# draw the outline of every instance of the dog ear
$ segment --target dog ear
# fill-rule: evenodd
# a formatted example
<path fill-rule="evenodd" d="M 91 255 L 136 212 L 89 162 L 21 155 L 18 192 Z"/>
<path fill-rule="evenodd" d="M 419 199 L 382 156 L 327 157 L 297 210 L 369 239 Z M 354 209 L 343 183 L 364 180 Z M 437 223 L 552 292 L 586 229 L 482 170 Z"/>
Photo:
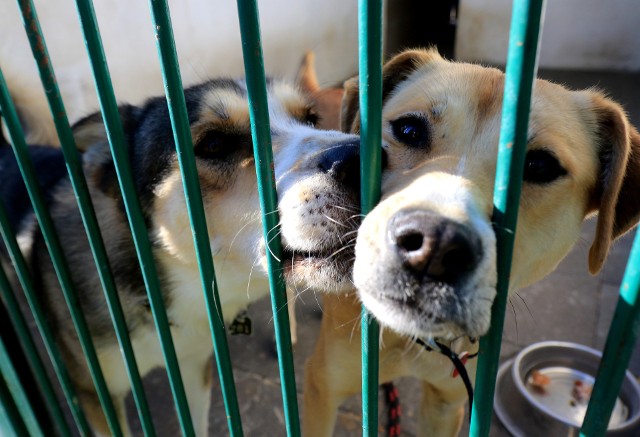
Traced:
<path fill-rule="evenodd" d="M 311 51 L 307 51 L 303 58 L 296 77 L 296 83 L 302 91 L 310 95 L 312 95 L 320 90 L 320 87 L 315 69 L 315 54 Z"/>
<path fill-rule="evenodd" d="M 596 274 L 603 267 L 611 242 L 634 227 L 640 219 L 640 162 L 640 134 L 629 122 L 621 106 L 599 93 L 591 93 L 592 110 L 597 124 L 598 153 L 600 162 L 599 179 L 591 200 L 590 211 L 598 210 L 598 220 L 594 240 L 589 253 L 589 269 L 592 274 Z"/>
<path fill-rule="evenodd" d="M 427 64 L 436 60 L 443 60 L 435 48 L 423 50 L 415 49 L 405 51 L 397 55 L 390 60 L 383 66 L 382 76 L 382 103 L 384 104 L 388 98 L 400 83 L 404 81 L 414 72 L 419 68 Z M 341 129 L 346 132 L 353 132 L 357 133 L 360 129 L 359 124 L 359 80 L 357 76 L 348 80 L 344 84 L 345 95 L 342 102 Z"/>
<path fill-rule="evenodd" d="M 121 197 L 115 168 L 110 151 L 106 130 L 101 113 L 97 112 L 78 121 L 73 127 L 73 133 L 77 148 L 84 153 L 83 160 L 87 177 L 93 185 L 97 187 L 108 196 L 116 199 Z M 137 123 L 139 108 L 131 105 L 120 105 L 119 111 L 127 145 L 134 139 L 134 134 L 137 128 Z"/>
<path fill-rule="evenodd" d="M 336 87 L 328 87 L 322 88 L 319 83 L 315 68 L 315 57 L 313 51 L 308 51 L 305 55 L 298 71 L 296 82 L 298 86 L 309 98 L 318 116 L 317 129 L 336 130 L 340 128 L 340 110 L 343 93 L 343 89 Z"/>

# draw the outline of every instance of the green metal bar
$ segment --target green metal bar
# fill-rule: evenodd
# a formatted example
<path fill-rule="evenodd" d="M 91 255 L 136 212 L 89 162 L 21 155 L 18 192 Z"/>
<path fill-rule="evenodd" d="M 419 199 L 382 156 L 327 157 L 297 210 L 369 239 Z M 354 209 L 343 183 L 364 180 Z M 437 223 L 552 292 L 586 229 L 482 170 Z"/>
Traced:
<path fill-rule="evenodd" d="M 381 164 L 382 94 L 382 0 L 359 0 L 359 88 L 361 127 L 361 208 L 363 216 L 374 208 L 380 197 Z M 363 306 L 361 323 L 362 379 L 363 436 L 377 436 L 378 428 L 379 327 L 377 322 Z"/>
<path fill-rule="evenodd" d="M 12 363 L 7 350 L 1 338 L 0 339 L 0 371 L 9 391 L 12 396 L 21 418 L 30 436 L 44 436 L 33 410 Z"/>
<path fill-rule="evenodd" d="M 492 308 L 490 331 L 480 341 L 480 353 L 476 381 L 476 391 L 472 408 L 470 436 L 487 436 L 490 430 L 495 383 L 497 374 L 509 283 L 509 279 L 522 181 L 532 88 L 537 66 L 537 53 L 544 0 L 518 0 L 514 2 L 507 62 L 499 148 L 494 193 L 494 206 L 493 219 L 497 242 L 497 295 Z"/>
<path fill-rule="evenodd" d="M 580 434 L 584 437 L 592 437 L 605 435 L 611 415 L 623 381 L 640 329 L 640 231 L 636 234 L 620 289 L 620 295 L 610 328 L 585 418 Z"/>
<path fill-rule="evenodd" d="M 231 436 L 243 436 L 242 426 L 231 362 L 218 290 L 198 175 L 193 148 L 191 133 L 174 40 L 169 10 L 166 0 L 150 0 L 150 4 L 158 51 L 162 67 L 164 84 L 174 135 L 187 205 L 209 321 L 228 424 Z"/>
<path fill-rule="evenodd" d="M 282 245 L 279 237 L 267 238 L 270 232 L 278 226 L 279 218 L 271 142 L 269 114 L 267 100 L 266 81 L 260 36 L 259 15 L 256 0 L 237 0 L 248 94 L 251 125 L 259 195 L 262 214 L 263 230 L 265 239 L 273 315 L 286 426 L 288 436 L 300 436 L 300 429 L 289 319 L 287 308 L 286 286 L 282 273 Z"/>
<path fill-rule="evenodd" d="M 171 335 L 167 314 L 160 290 L 160 285 L 148 235 L 132 176 L 124 133 L 109 73 L 92 2 L 88 0 L 75 0 L 91 64 L 107 134 L 115 167 L 141 270 L 146 287 L 151 309 L 163 352 L 170 384 L 176 406 L 178 417 L 183 434 L 188 436 L 195 435 L 174 345 Z"/>
<path fill-rule="evenodd" d="M 20 171 L 25 182 L 32 205 L 46 244 L 67 305 L 94 383 L 102 407 L 110 429 L 115 436 L 122 436 L 115 409 L 104 378 L 90 333 L 72 284 L 71 275 L 59 240 L 56 233 L 52 218 L 47 210 L 29 154 L 22 129 L 14 106 L 11 101 L 3 74 L 0 69 L 0 104 L 2 108 L 4 119 L 13 143 L 13 150 L 17 160 Z"/>
<path fill-rule="evenodd" d="M 29 435 L 26 425 L 23 421 L 18 408 L 11 394 L 4 378 L 0 375 L 0 434 L 4 436 L 13 436 L 20 437 Z"/>
<path fill-rule="evenodd" d="M 91 435 L 90 427 L 80 406 L 60 352 L 53 336 L 52 331 L 49 327 L 29 275 L 29 269 L 18 245 L 15 234 L 11 228 L 4 205 L 0 201 L 0 231 L 3 241 L 15 268 L 17 277 L 24 291 L 28 303 L 50 359 L 75 422 L 82 435 Z M 10 301 L 5 298 L 5 302 L 8 306 Z"/>
<path fill-rule="evenodd" d="M 98 273 L 123 357 L 130 382 L 133 396 L 144 433 L 148 436 L 155 436 L 150 412 L 142 384 L 142 379 L 139 372 L 120 300 L 118 296 L 106 251 L 88 189 L 74 138 L 60 93 L 42 32 L 32 0 L 17 0 L 21 10 L 23 22 L 45 91 L 64 155 L 71 182 L 78 204 Z"/>
<path fill-rule="evenodd" d="M 57 399 L 53 386 L 48 376 L 44 365 L 37 351 L 36 345 L 32 337 L 27 323 L 23 316 L 16 298 L 13 293 L 4 269 L 0 268 L 0 296 L 6 307 L 12 324 L 15 330 L 28 362 L 48 408 L 51 416 L 57 427 L 61 436 L 71 436 L 71 431 L 69 426 L 64 418 L 64 414 Z"/>

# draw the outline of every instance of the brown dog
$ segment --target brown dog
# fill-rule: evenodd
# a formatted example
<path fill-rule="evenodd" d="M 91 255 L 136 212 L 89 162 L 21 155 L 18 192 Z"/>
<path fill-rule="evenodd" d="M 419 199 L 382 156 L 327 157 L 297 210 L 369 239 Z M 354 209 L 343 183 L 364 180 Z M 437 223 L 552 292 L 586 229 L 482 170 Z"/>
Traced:
<path fill-rule="evenodd" d="M 423 397 L 418 429 L 422 436 L 456 435 L 460 428 L 467 396 L 460 378 L 453 377 L 453 365 L 442 355 L 422 349 L 412 338 L 436 338 L 458 353 L 477 350 L 471 339 L 484 334 L 489 326 L 496 281 L 495 238 L 491 225 L 493 188 L 500 121 L 504 75 L 497 69 L 445 61 L 434 51 L 413 51 L 400 54 L 386 64 L 383 73 L 383 145 L 388 163 L 383 174 L 383 200 L 365 219 L 358 233 L 354 279 L 361 300 L 388 329 L 382 332 L 380 356 L 380 382 L 411 375 L 422 381 Z M 537 79 L 533 96 L 524 180 L 511 277 L 512 290 L 531 284 L 551 272 L 576 242 L 583 219 L 598 212 L 597 232 L 589 255 L 589 269 L 594 274 L 602 267 L 611 241 L 638 224 L 640 201 L 635 194 L 640 187 L 640 134 L 631 127 L 621 107 L 596 91 L 574 91 Z M 348 397 L 360 391 L 359 303 L 354 295 L 326 295 L 320 339 L 305 369 L 304 428 L 307 436 L 326 436 L 332 433 L 337 407 Z M 342 127 L 352 132 L 359 132 L 357 80 L 347 81 L 342 110 Z M 470 360 L 466 367 L 473 381 L 477 360 Z"/>

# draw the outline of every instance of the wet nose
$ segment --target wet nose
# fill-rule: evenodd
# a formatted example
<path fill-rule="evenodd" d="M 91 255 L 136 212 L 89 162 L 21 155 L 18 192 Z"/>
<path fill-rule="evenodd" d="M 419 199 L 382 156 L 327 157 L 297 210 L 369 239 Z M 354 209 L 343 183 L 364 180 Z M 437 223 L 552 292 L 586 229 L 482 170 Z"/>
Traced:
<path fill-rule="evenodd" d="M 337 145 L 324 152 L 319 161 L 318 166 L 321 171 L 328 174 L 338 182 L 343 183 L 352 188 L 358 188 L 360 185 L 360 144 L 359 140 L 355 140 L 349 142 Z M 382 168 L 386 168 L 387 159 L 386 152 L 382 149 Z"/>
<path fill-rule="evenodd" d="M 482 256 L 482 244 L 476 233 L 467 226 L 441 216 L 433 212 L 420 210 L 405 210 L 395 214 L 389 222 L 388 229 L 389 243 L 405 268 L 416 274 L 427 277 L 432 280 L 447 283 L 453 283 L 477 268 Z"/>
<path fill-rule="evenodd" d="M 359 140 L 347 143 L 337 145 L 327 150 L 320 158 L 318 165 L 321 171 L 328 174 L 338 182 L 345 183 L 351 187 L 359 187 Z"/>

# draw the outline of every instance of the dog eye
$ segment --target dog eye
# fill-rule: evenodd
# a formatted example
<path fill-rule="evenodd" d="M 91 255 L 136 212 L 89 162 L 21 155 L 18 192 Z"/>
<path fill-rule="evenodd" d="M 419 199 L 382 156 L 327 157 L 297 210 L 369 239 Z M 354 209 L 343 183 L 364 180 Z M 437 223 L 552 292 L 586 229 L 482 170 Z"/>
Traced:
<path fill-rule="evenodd" d="M 524 173 L 523 177 L 524 181 L 537 184 L 543 184 L 551 182 L 558 178 L 567 174 L 567 172 L 561 165 L 558 160 L 553 154 L 545 150 L 537 149 L 528 151 L 526 155 Z"/>
<path fill-rule="evenodd" d="M 313 110 L 309 110 L 306 114 L 304 120 L 305 123 L 313 127 L 317 127 L 318 123 L 320 119 L 319 115 L 314 111 Z"/>
<path fill-rule="evenodd" d="M 220 159 L 228 155 L 230 151 L 234 149 L 233 144 L 237 143 L 238 139 L 235 135 L 217 131 L 209 131 L 196 142 L 194 151 L 196 156 L 205 159 Z"/>
<path fill-rule="evenodd" d="M 411 147 L 425 147 L 428 145 L 430 138 L 429 126 L 424 118 L 417 116 L 405 116 L 391 122 L 392 130 L 393 134 L 397 140 Z"/>

